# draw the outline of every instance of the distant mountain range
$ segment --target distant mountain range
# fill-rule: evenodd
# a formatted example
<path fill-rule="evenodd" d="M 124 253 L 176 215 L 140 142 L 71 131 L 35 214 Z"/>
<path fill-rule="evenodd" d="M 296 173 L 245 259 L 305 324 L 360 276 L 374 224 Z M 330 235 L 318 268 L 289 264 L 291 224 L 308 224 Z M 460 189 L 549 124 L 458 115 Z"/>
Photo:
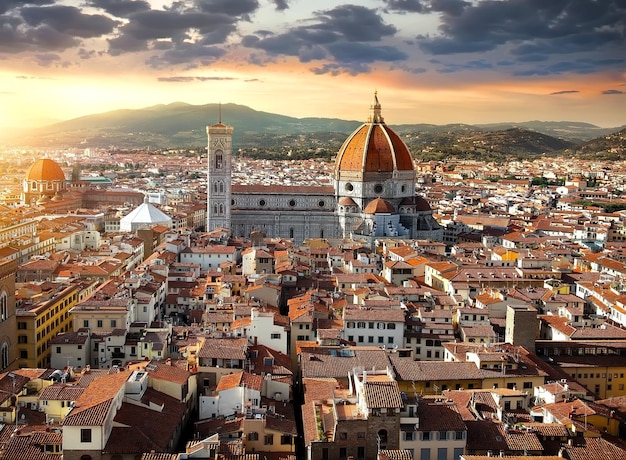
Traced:
<path fill-rule="evenodd" d="M 117 147 L 123 149 L 198 147 L 206 145 L 206 126 L 218 122 L 221 113 L 223 122 L 235 127 L 233 143 L 238 147 L 252 147 L 261 141 L 266 148 L 271 148 L 272 144 L 284 145 L 287 137 L 302 135 L 316 138 L 318 142 L 339 142 L 360 125 L 362 121 L 312 117 L 298 118 L 254 110 L 246 106 L 234 104 L 212 104 L 198 105 L 177 102 L 165 105 L 160 105 L 134 110 L 126 109 L 85 116 L 53 124 L 36 130 L 21 134 L 12 141 L 17 145 L 39 147 Z M 461 148 L 491 145 L 491 151 L 512 148 L 518 153 L 528 149 L 528 153 L 548 153 L 568 149 L 575 149 L 588 142 L 618 132 L 626 127 L 602 128 L 587 123 L 530 121 L 522 123 L 505 123 L 474 125 L 458 124 L 439 125 L 427 124 L 414 124 L 392 125 L 393 129 L 405 138 L 410 147 L 415 148 L 437 145 L 447 148 Z"/>

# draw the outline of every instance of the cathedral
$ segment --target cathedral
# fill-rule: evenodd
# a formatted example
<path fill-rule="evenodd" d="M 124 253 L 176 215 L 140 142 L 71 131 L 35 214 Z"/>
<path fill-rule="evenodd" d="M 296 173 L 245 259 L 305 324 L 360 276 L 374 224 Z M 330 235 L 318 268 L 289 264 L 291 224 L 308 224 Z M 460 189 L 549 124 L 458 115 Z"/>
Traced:
<path fill-rule="evenodd" d="M 248 237 L 252 231 L 261 231 L 268 237 L 279 237 L 293 239 L 297 245 L 310 238 L 354 238 L 368 241 L 373 247 L 374 241 L 392 238 L 442 240 L 442 229 L 432 215 L 432 210 L 426 200 L 415 193 L 416 174 L 410 151 L 398 134 L 385 124 L 377 94 L 375 94 L 368 120 L 348 137 L 338 152 L 334 169 L 333 186 L 276 186 L 231 184 L 233 128 L 220 122 L 207 127 L 208 142 L 207 197 L 207 231 L 222 228 L 230 229 L 233 236 Z"/>

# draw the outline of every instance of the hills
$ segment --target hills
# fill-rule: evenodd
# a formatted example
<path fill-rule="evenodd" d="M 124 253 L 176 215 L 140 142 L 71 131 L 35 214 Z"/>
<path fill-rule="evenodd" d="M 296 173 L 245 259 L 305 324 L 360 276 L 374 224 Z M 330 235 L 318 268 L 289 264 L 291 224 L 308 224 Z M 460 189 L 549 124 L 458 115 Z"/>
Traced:
<path fill-rule="evenodd" d="M 177 102 L 138 109 L 126 109 L 85 116 L 57 123 L 20 135 L 13 140 L 14 144 L 51 148 L 68 147 L 115 147 L 123 149 L 157 149 L 187 147 L 200 147 L 206 145 L 206 125 L 217 122 L 221 116 L 226 123 L 235 127 L 233 143 L 238 148 L 282 151 L 294 149 L 336 151 L 347 135 L 359 126 L 362 121 L 312 117 L 297 118 L 260 111 L 238 104 L 210 104 L 198 105 Z M 530 121 L 522 123 L 504 123 L 477 125 L 455 124 L 442 125 L 424 124 L 391 125 L 405 140 L 415 155 L 436 151 L 443 154 L 462 154 L 485 153 L 501 155 L 518 155 L 557 154 L 561 152 L 586 152 L 599 148 L 615 153 L 615 142 L 619 143 L 619 128 L 601 128 L 587 123 Z"/>

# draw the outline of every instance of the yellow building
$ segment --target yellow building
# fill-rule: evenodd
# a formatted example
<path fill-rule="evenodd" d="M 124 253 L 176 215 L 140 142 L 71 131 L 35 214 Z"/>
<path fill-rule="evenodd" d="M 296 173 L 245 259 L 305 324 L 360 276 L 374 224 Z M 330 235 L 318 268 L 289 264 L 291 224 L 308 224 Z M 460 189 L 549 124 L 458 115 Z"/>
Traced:
<path fill-rule="evenodd" d="M 295 453 L 295 440 L 297 433 L 294 423 L 286 422 L 285 417 L 278 414 L 268 414 L 260 418 L 246 417 L 244 424 L 245 442 L 246 451 L 257 452 L 270 452 Z"/>
<path fill-rule="evenodd" d="M 626 351 L 626 343 L 622 340 L 584 340 L 557 341 L 541 340 L 537 342 L 537 353 L 549 362 L 559 366 L 564 371 L 574 380 L 583 385 L 599 399 L 605 399 L 626 396 L 626 361 L 623 356 Z"/>
<path fill-rule="evenodd" d="M 39 368 L 46 368 L 50 366 L 50 340 L 59 333 L 71 331 L 73 326 L 73 320 L 69 310 L 93 289 L 95 282 L 83 281 L 74 281 L 69 284 L 48 282 L 24 285 L 17 290 L 18 306 L 16 310 L 17 322 L 17 363 L 18 367 Z"/>
<path fill-rule="evenodd" d="M 0 260 L 0 371 L 5 371 L 16 367 L 17 350 L 16 346 L 17 340 L 16 329 L 15 288 L 15 275 L 18 265 L 16 260 L 6 260 Z"/>

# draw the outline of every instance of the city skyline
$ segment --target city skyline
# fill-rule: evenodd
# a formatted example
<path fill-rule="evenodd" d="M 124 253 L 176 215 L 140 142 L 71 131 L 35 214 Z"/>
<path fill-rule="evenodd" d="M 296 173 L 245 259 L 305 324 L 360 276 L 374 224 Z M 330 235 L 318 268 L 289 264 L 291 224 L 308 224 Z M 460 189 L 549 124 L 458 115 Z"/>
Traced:
<path fill-rule="evenodd" d="M 624 20 L 626 9 L 618 0 L 538 2 L 531 0 L 477 1 L 449 0 L 366 0 L 357 5 L 323 0 L 315 3 L 290 0 L 240 0 L 148 1 L 96 0 L 32 0 L 26 3 L 10 0 L 0 4 L 0 105 L 0 128 L 31 127 L 117 109 L 132 109 L 179 101 L 195 104 L 236 102 L 263 111 L 298 117 L 317 116 L 364 120 L 375 89 L 380 93 L 383 113 L 389 123 L 481 123 L 536 120 L 589 122 L 605 128 L 626 124 L 623 109 L 626 93 Z"/>

